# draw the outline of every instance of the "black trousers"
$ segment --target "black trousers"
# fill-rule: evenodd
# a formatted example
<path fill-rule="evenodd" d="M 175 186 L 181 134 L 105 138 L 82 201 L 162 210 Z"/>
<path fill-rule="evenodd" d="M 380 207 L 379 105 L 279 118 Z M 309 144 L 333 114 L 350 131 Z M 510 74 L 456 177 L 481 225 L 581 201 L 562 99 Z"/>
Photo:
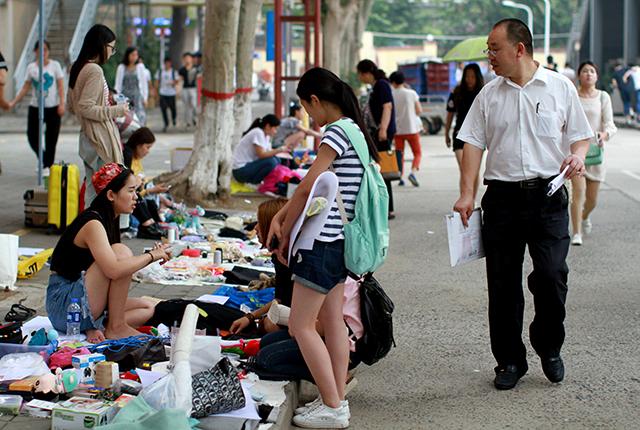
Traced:
<path fill-rule="evenodd" d="M 147 199 L 141 198 L 139 197 L 136 204 L 133 214 L 138 220 L 142 224 L 152 219 L 157 223 L 161 222 L 158 212 L 158 208 L 154 200 Z"/>
<path fill-rule="evenodd" d="M 566 262 L 570 241 L 568 226 L 568 193 L 564 186 L 551 197 L 546 196 L 547 181 L 543 181 L 537 188 L 524 189 L 517 183 L 489 181 L 487 190 L 482 200 L 483 216 L 482 234 L 486 257 L 489 299 L 489 321 L 492 352 L 499 366 L 511 364 L 522 366 L 526 363 L 526 349 L 522 340 L 524 301 L 522 281 L 522 269 L 526 245 L 533 263 L 533 271 L 528 277 L 528 287 L 534 297 L 535 316 L 529 328 L 531 344 L 538 355 L 544 358 L 559 355 L 565 336 L 564 325 L 568 270 Z"/>
<path fill-rule="evenodd" d="M 167 110 L 170 110 L 172 122 L 175 127 L 176 123 L 176 96 L 164 96 L 160 95 L 160 106 L 162 114 L 164 124 L 165 128 L 169 126 L 169 120 Z"/>
<path fill-rule="evenodd" d="M 56 147 L 61 125 L 61 118 L 57 112 L 57 106 L 44 109 L 45 141 L 45 147 L 43 153 L 43 167 L 46 168 L 50 167 L 54 164 Z M 38 108 L 30 105 L 28 113 L 27 135 L 30 146 L 38 157 L 39 132 L 38 119 Z"/>

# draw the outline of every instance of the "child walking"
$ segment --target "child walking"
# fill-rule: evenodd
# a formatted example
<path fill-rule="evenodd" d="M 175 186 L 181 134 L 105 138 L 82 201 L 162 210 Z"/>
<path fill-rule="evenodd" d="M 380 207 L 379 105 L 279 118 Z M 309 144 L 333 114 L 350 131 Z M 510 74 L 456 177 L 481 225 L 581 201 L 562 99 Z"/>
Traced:
<path fill-rule="evenodd" d="M 283 263 L 288 263 L 292 271 L 294 283 L 289 329 L 299 346 L 308 368 L 321 394 L 311 407 L 305 408 L 292 419 L 295 425 L 305 428 L 347 428 L 350 417 L 349 406 L 344 394 L 349 357 L 349 343 L 343 320 L 342 304 L 347 270 L 345 265 L 343 225 L 337 203 L 333 201 L 329 215 L 311 250 L 301 250 L 287 262 L 289 243 L 296 239 L 290 237 L 293 226 L 300 215 L 316 178 L 325 171 L 333 169 L 339 180 L 339 189 L 348 221 L 354 219 L 356 198 L 360 189 L 364 168 L 348 135 L 356 136 L 359 145 L 366 146 L 372 159 L 378 160 L 376 147 L 366 130 L 357 99 L 350 86 L 326 69 L 314 68 L 304 73 L 296 90 L 302 105 L 318 125 L 327 126 L 319 148 L 317 158 L 287 205 L 277 213 L 272 222 L 267 243 L 271 244 L 273 237 L 277 238 L 278 244 L 276 252 Z M 316 329 L 316 319 L 324 326 L 324 343 Z M 332 124 L 342 119 L 340 125 Z M 349 128 L 349 134 L 342 128 Z"/>

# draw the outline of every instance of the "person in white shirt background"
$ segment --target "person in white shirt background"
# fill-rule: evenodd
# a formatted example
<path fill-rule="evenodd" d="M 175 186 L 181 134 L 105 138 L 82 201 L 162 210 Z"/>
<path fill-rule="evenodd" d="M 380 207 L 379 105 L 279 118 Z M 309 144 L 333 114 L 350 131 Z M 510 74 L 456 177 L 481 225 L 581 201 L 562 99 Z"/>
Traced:
<path fill-rule="evenodd" d="M 168 110 L 171 114 L 171 120 L 174 127 L 176 127 L 176 119 L 177 115 L 176 108 L 176 96 L 177 74 L 175 70 L 172 66 L 172 60 L 167 57 L 164 61 L 164 67 L 156 73 L 156 87 L 159 97 L 160 106 L 164 123 L 163 132 L 166 132 L 169 125 Z"/>
<path fill-rule="evenodd" d="M 55 160 L 55 153 L 61 125 L 61 118 L 65 113 L 64 92 L 64 75 L 60 63 L 49 58 L 50 43 L 44 40 L 44 57 L 43 80 L 44 104 L 45 146 L 43 156 L 44 176 L 48 176 L 49 170 Z M 29 91 L 33 90 L 28 112 L 27 133 L 29 143 L 37 158 L 39 151 L 38 88 L 39 82 L 39 42 L 35 42 L 34 51 L 37 60 L 28 65 L 23 86 L 20 91 L 10 103 L 11 108 L 21 101 Z"/>
<path fill-rule="evenodd" d="M 488 38 L 488 57 L 498 77 L 486 85 L 475 99 L 457 137 L 465 142 L 462 163 L 463 184 L 460 197 L 454 206 L 466 226 L 474 208 L 475 197 L 473 185 L 480 168 L 483 151 L 488 150 L 484 177 L 487 189 L 482 199 L 483 218 L 482 237 L 486 256 L 489 302 L 489 321 L 491 348 L 496 361 L 494 385 L 499 390 L 511 390 L 528 370 L 526 349 L 522 339 L 524 304 L 522 273 L 524 254 L 527 246 L 533 263 L 533 270 L 528 277 L 528 286 L 534 297 L 535 315 L 530 327 L 530 342 L 541 359 L 542 369 L 548 380 L 556 384 L 564 379 L 564 364 L 560 355 L 565 336 L 564 325 L 568 272 L 566 260 L 570 243 L 567 189 L 563 185 L 553 196 L 547 197 L 547 188 L 550 181 L 564 171 L 567 179 L 584 174 L 584 162 L 592 132 L 579 100 L 575 86 L 563 75 L 547 70 L 533 59 L 533 44 L 531 32 L 521 20 L 505 19 L 496 23 Z"/>
<path fill-rule="evenodd" d="M 125 95 L 129 100 L 131 106 L 138 118 L 139 122 L 142 126 L 146 125 L 146 108 L 148 101 L 149 89 L 147 72 L 144 64 L 138 63 L 139 56 L 138 49 L 134 47 L 128 47 L 125 52 L 121 64 L 119 64 L 116 70 L 115 87 L 116 92 Z"/>
<path fill-rule="evenodd" d="M 625 83 L 632 82 L 633 84 L 633 89 L 635 92 L 635 104 L 634 108 L 636 117 L 636 121 L 640 121 L 640 66 L 636 65 L 632 65 L 629 69 L 624 75 L 623 79 Z"/>
<path fill-rule="evenodd" d="M 405 79 L 404 74 L 399 71 L 391 73 L 389 79 L 392 86 L 392 91 L 396 113 L 396 134 L 394 137 L 395 148 L 402 153 L 402 162 L 400 167 L 401 171 L 401 175 L 404 175 L 404 154 L 405 142 L 409 143 L 413 154 L 413 159 L 411 172 L 408 176 L 408 180 L 415 186 L 419 186 L 416 174 L 420 167 L 421 159 L 422 155 L 420 141 L 420 133 L 421 122 L 416 119 L 422 112 L 418 94 L 413 90 L 404 86 Z M 399 185 L 405 185 L 401 177 Z"/>
<path fill-rule="evenodd" d="M 597 89 L 596 85 L 599 75 L 598 67 L 590 60 L 581 64 L 578 70 L 579 88 L 578 92 L 581 103 L 592 129 L 596 136 L 590 144 L 602 148 L 606 142 L 618 131 L 614 123 L 611 99 L 608 93 Z M 604 162 L 596 164 L 587 165 L 584 177 L 573 177 L 572 182 L 572 197 L 571 208 L 572 230 L 572 245 L 582 245 L 583 241 L 582 234 L 591 234 L 592 224 L 590 216 L 596 205 L 600 184 L 604 181 L 606 172 Z"/>
<path fill-rule="evenodd" d="M 570 81 L 575 82 L 576 78 L 576 74 L 575 70 L 571 67 L 570 63 L 565 63 L 565 65 L 561 73 L 569 79 Z"/>

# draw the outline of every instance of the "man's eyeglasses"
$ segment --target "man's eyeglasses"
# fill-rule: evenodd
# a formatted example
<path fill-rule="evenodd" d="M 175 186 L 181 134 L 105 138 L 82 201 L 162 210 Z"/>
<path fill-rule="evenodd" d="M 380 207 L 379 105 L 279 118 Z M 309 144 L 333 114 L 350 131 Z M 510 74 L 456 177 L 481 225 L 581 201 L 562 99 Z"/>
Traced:
<path fill-rule="evenodd" d="M 497 50 L 485 49 L 482 51 L 484 55 L 496 57 L 495 56 L 497 55 Z"/>

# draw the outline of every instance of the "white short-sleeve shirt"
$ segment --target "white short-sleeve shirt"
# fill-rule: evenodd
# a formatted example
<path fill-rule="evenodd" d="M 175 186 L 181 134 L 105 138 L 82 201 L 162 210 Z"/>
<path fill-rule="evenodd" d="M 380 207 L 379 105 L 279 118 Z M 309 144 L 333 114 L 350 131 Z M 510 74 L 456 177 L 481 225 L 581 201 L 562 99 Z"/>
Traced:
<path fill-rule="evenodd" d="M 415 106 L 417 101 L 419 103 L 419 96 L 415 91 L 407 88 L 400 87 L 398 88 L 393 88 L 392 91 L 394 101 L 396 125 L 396 134 L 401 135 L 414 134 L 419 132 L 418 122 L 416 118 Z"/>
<path fill-rule="evenodd" d="M 58 91 L 57 81 L 65 78 L 60 63 L 54 60 L 49 60 L 48 64 L 43 67 L 43 79 L 44 83 L 43 87 L 44 97 L 44 107 L 48 108 L 58 106 L 60 102 Z M 25 81 L 30 81 L 32 86 L 32 95 L 30 103 L 30 106 L 38 107 L 39 66 L 38 62 L 32 62 L 27 67 L 26 76 Z"/>
<path fill-rule="evenodd" d="M 261 128 L 255 127 L 242 137 L 240 141 L 234 150 L 233 155 L 233 169 L 238 169 L 243 167 L 249 163 L 257 160 L 258 157 L 255 146 L 261 146 L 266 151 L 272 150 L 271 144 L 269 139 Z"/>
<path fill-rule="evenodd" d="M 573 143 L 593 137 L 593 133 L 579 100 L 575 86 L 563 75 L 539 66 L 532 79 L 522 87 L 503 77 L 499 77 L 488 83 L 476 97 L 457 137 L 461 140 L 488 152 L 484 179 L 495 180 L 513 182 L 537 178 L 548 178 L 558 174 L 562 162 L 570 153 L 570 147 Z"/>

